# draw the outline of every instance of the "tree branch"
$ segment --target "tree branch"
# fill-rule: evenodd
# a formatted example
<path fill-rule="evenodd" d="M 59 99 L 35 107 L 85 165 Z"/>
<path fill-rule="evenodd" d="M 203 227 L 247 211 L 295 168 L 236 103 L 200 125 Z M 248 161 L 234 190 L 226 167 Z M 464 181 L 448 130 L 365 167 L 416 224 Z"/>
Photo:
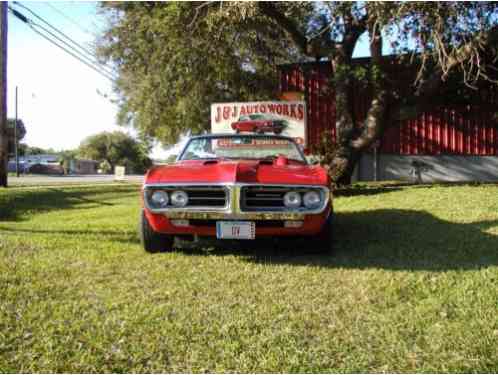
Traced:
<path fill-rule="evenodd" d="M 296 23 L 291 20 L 276 8 L 273 2 L 265 1 L 261 1 L 257 3 L 261 12 L 267 16 L 272 19 L 281 27 L 287 32 L 295 44 L 302 53 L 308 55 L 310 51 L 308 51 L 308 41 L 304 34 L 300 32 Z"/>
<path fill-rule="evenodd" d="M 216 2 L 214 1 L 207 1 L 203 3 L 202 3 L 195 8 L 195 11 L 194 16 L 192 20 L 188 25 L 189 28 L 191 28 L 196 22 L 201 10 L 205 7 L 208 7 L 212 4 Z"/>
<path fill-rule="evenodd" d="M 363 150 L 370 146 L 382 133 L 387 104 L 387 93 L 386 84 L 381 64 L 382 54 L 382 38 L 380 25 L 376 21 L 369 24 L 371 64 L 371 69 L 373 96 L 365 121 L 363 129 L 359 137 L 351 141 L 351 146 L 358 150 Z"/>
<path fill-rule="evenodd" d="M 487 32 L 479 35 L 469 42 L 457 49 L 452 55 L 447 57 L 444 66 L 440 63 L 433 73 L 427 78 L 421 80 L 415 96 L 430 96 L 436 92 L 450 71 L 458 66 L 461 66 L 478 53 L 475 48 L 483 49 L 490 45 L 498 42 L 498 25 L 492 28 Z M 477 74 L 482 75 L 479 71 Z"/>
<path fill-rule="evenodd" d="M 421 79 L 418 87 L 413 95 L 405 98 L 404 103 L 397 99 L 390 107 L 389 123 L 411 119 L 420 113 L 434 106 L 433 97 L 437 94 L 450 71 L 462 66 L 477 53 L 475 49 L 478 48 L 485 51 L 489 46 L 498 44 L 498 24 L 485 33 L 479 35 L 469 42 L 464 44 L 448 57 L 444 68 L 438 65 L 430 75 L 425 79 Z M 486 73 L 481 71 L 479 74 L 486 80 Z"/>
<path fill-rule="evenodd" d="M 344 53 L 352 57 L 353 52 L 357 42 L 359 38 L 367 29 L 367 23 L 368 15 L 366 15 L 361 18 L 356 18 L 353 14 L 349 13 L 344 15 L 344 35 L 342 44 L 343 44 Z M 352 7 L 350 11 L 352 13 Z"/>

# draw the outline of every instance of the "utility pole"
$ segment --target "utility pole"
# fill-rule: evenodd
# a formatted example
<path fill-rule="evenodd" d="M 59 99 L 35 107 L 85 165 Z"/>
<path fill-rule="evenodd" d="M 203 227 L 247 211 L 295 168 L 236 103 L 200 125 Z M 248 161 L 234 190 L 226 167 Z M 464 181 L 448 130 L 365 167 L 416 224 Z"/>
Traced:
<path fill-rule="evenodd" d="M 15 154 L 16 172 L 16 176 L 19 177 L 19 153 L 18 148 L 19 150 L 18 133 L 18 88 L 16 85 L 15 92 L 15 116 L 14 137 L 14 148 Z"/>
<path fill-rule="evenodd" d="M 7 187 L 8 163 L 8 152 L 7 129 L 7 33 L 8 29 L 7 20 L 7 8 L 8 4 L 6 0 L 0 3 L 0 186 Z"/>

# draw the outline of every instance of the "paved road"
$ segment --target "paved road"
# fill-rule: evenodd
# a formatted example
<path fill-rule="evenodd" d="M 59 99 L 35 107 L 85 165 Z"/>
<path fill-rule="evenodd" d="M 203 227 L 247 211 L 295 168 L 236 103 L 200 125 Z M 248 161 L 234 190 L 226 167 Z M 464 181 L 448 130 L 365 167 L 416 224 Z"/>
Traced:
<path fill-rule="evenodd" d="M 8 176 L 8 184 L 12 186 L 21 186 L 62 185 L 85 184 L 111 183 L 115 182 L 114 175 L 81 175 L 59 176 L 31 175 L 25 175 L 27 176 L 14 177 Z M 129 175 L 125 177 L 125 182 L 142 183 L 144 175 Z"/>

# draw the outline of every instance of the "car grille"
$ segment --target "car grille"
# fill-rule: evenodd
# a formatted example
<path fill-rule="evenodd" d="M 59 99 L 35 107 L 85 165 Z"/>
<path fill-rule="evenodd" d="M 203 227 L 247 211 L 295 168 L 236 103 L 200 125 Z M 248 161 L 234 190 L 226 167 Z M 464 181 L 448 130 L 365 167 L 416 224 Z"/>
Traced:
<path fill-rule="evenodd" d="M 277 209 L 284 208 L 283 199 L 284 194 L 290 189 L 279 187 L 251 186 L 246 187 L 242 187 L 241 192 L 241 209 L 248 211 Z"/>
<path fill-rule="evenodd" d="M 151 187 L 149 191 L 159 190 L 166 191 L 170 196 L 175 190 L 180 190 L 186 192 L 189 198 L 187 206 L 184 208 L 217 208 L 222 209 L 228 205 L 228 191 L 222 186 L 209 185 L 203 186 L 182 186 L 169 186 Z M 168 208 L 171 208 L 171 203 L 169 203 Z"/>
<path fill-rule="evenodd" d="M 195 207 L 226 207 L 228 198 L 227 195 L 227 191 L 222 187 L 213 186 L 211 187 L 190 187 L 183 190 L 189 195 L 189 201 L 188 206 Z"/>
<path fill-rule="evenodd" d="M 294 209 L 287 208 L 284 204 L 284 198 L 285 194 L 291 191 L 299 192 L 302 196 L 309 191 L 315 191 L 319 192 L 324 200 L 324 189 L 316 186 L 268 185 L 190 185 L 152 185 L 146 186 L 145 195 L 146 202 L 150 202 L 150 198 L 156 190 L 164 191 L 171 195 L 174 191 L 179 190 L 186 192 L 189 198 L 187 206 L 183 207 L 173 207 L 170 201 L 165 207 L 154 209 L 152 206 L 150 209 L 156 212 L 161 212 L 176 209 L 174 210 L 190 209 L 194 211 L 201 211 L 206 209 L 210 209 L 216 211 L 225 211 L 229 214 L 235 214 L 239 212 L 260 212 L 264 213 L 281 212 L 300 212 L 304 213 L 309 212 L 322 211 L 325 205 L 315 209 L 308 209 L 304 206 Z M 233 202 L 234 198 L 239 198 L 239 202 Z"/>
<path fill-rule="evenodd" d="M 284 195 L 290 191 L 294 191 L 303 194 L 311 190 L 320 191 L 319 189 L 314 187 L 298 186 L 242 186 L 240 195 L 241 199 L 240 204 L 241 211 L 251 212 L 256 211 L 287 211 L 288 209 L 284 204 Z M 297 210 L 304 211 L 310 211 L 307 209 L 302 207 Z"/>

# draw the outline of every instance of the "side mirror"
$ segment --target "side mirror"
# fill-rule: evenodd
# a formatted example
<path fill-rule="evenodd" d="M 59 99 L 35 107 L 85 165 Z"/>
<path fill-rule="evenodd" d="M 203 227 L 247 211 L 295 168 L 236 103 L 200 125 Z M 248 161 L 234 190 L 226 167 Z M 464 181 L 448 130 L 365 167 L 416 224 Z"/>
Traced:
<path fill-rule="evenodd" d="M 313 165 L 317 165 L 321 163 L 320 162 L 319 158 L 315 155 L 308 154 L 307 156 L 306 154 L 307 159 L 309 164 Z"/>

